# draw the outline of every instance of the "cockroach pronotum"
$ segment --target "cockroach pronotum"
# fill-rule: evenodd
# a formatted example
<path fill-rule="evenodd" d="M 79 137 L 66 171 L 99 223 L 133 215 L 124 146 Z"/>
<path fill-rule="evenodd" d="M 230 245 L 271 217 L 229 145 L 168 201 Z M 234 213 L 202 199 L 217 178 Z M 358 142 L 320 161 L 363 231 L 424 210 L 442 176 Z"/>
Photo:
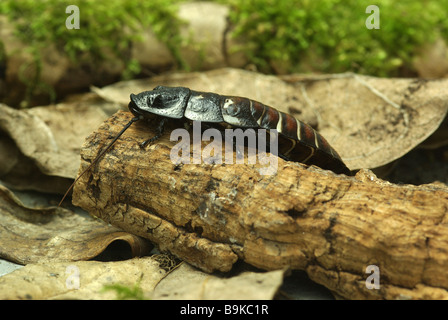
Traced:
<path fill-rule="evenodd" d="M 204 122 L 212 125 L 222 125 L 233 128 L 246 128 L 271 130 L 276 129 L 279 134 L 278 156 L 287 160 L 316 165 L 324 169 L 328 169 L 337 173 L 350 174 L 350 170 L 346 166 L 339 155 L 320 134 L 316 132 L 313 128 L 290 115 L 256 101 L 241 97 L 225 96 L 213 93 L 194 91 L 184 87 L 170 87 L 158 86 L 151 91 L 147 91 L 137 94 L 131 94 L 130 98 L 129 109 L 134 116 L 108 145 L 77 178 L 70 187 L 59 204 L 59 207 L 63 201 L 80 177 L 92 167 L 111 147 L 119 138 L 134 122 L 151 117 L 155 115 L 161 118 L 157 130 L 156 136 L 142 143 L 142 147 L 156 140 L 161 136 L 165 122 L 169 119 L 183 119 Z"/>

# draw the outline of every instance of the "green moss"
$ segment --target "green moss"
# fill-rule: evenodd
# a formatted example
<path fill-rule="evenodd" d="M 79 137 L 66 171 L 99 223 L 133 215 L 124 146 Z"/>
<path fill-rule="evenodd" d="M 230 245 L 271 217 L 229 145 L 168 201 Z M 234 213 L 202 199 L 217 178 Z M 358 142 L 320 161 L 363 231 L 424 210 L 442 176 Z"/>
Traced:
<path fill-rule="evenodd" d="M 26 83 L 31 95 L 42 85 L 37 81 L 40 77 L 41 63 L 41 49 L 53 44 L 62 52 L 68 55 L 72 61 L 79 64 L 86 62 L 94 66 L 99 61 L 110 58 L 105 56 L 105 52 L 113 54 L 124 63 L 127 68 L 123 73 L 123 78 L 131 78 L 141 70 L 137 60 L 130 60 L 130 42 L 141 39 L 141 26 L 145 27 L 150 26 L 158 38 L 165 43 L 172 52 L 180 67 L 184 68 L 184 64 L 179 53 L 179 45 L 180 41 L 179 30 L 180 22 L 176 16 L 178 0 L 153 0 L 149 1 L 129 0 L 111 0 L 105 1 L 83 0 L 64 1 L 58 0 L 1 0 L 0 5 L 0 14 L 6 15 L 16 28 L 16 34 L 24 43 L 28 44 L 27 50 L 32 53 L 34 58 L 30 66 L 24 66 L 24 69 L 33 70 L 35 76 L 26 76 Z M 70 16 L 66 12 L 67 5 L 77 5 L 80 11 L 80 28 L 70 30 L 66 28 L 66 19 Z"/>
<path fill-rule="evenodd" d="M 16 24 L 18 36 L 31 45 L 40 46 L 55 44 L 66 52 L 75 62 L 82 53 L 88 52 L 96 57 L 103 58 L 104 48 L 108 48 L 117 54 L 121 54 L 128 49 L 131 41 L 139 39 L 141 34 L 140 25 L 150 26 L 159 39 L 168 43 L 170 47 L 175 47 L 172 42 L 179 40 L 178 35 L 179 22 L 176 17 L 176 5 L 180 0 L 153 0 L 149 1 L 123 0 L 96 1 L 92 0 L 76 0 L 70 1 L 70 5 L 76 5 L 80 10 L 80 28 L 71 32 L 66 27 L 65 21 L 69 15 L 65 11 L 68 5 L 67 1 L 53 0 L 3 0 L 0 4 L 0 14 L 5 14 Z M 124 32 L 128 27 L 131 32 Z"/>
<path fill-rule="evenodd" d="M 235 27 L 232 36 L 245 40 L 239 49 L 244 51 L 251 62 L 261 71 L 268 73 L 275 72 L 279 65 L 284 72 L 305 72 L 309 71 L 330 73 L 350 71 L 380 76 L 399 76 L 413 73 L 412 59 L 421 45 L 432 41 L 438 36 L 444 37 L 448 43 L 448 20 L 446 16 L 447 0 L 378 0 L 373 3 L 369 0 L 290 0 L 286 1 L 270 0 L 213 0 L 230 6 L 230 20 Z M 16 27 L 16 33 L 28 46 L 27 50 L 33 57 L 29 64 L 22 67 L 22 79 L 27 85 L 27 98 L 40 91 L 51 93 L 53 89 L 39 81 L 42 68 L 41 49 L 53 44 L 79 65 L 85 62 L 92 66 L 105 59 L 111 59 L 105 53 L 111 53 L 127 66 L 122 75 L 123 80 L 131 78 L 141 71 L 139 63 L 130 57 L 130 43 L 141 39 L 141 26 L 150 26 L 159 39 L 166 44 L 177 60 L 179 70 L 189 70 L 180 55 L 180 46 L 189 39 L 181 39 L 179 32 L 181 23 L 176 16 L 177 5 L 184 0 L 110 0 L 106 1 L 84 0 L 63 1 L 59 0 L 0 0 L 0 14 L 5 14 Z M 80 10 L 80 29 L 68 30 L 65 25 L 68 14 L 64 11 L 69 4 L 78 6 Z M 364 11 L 372 3 L 380 8 L 380 30 L 366 29 L 365 23 L 369 14 Z M 4 59 L 0 49 L 0 66 Z"/>
<path fill-rule="evenodd" d="M 309 69 L 310 65 L 315 72 L 339 72 L 350 71 L 381 76 L 399 76 L 403 70 L 412 71 L 412 59 L 420 45 L 433 41 L 437 35 L 443 35 L 448 40 L 446 12 L 448 0 L 431 1 L 411 0 L 404 1 L 378 0 L 374 2 L 354 0 L 296 0 L 286 1 L 264 0 L 249 0 L 243 1 L 229 0 L 220 2 L 232 4 L 232 9 L 230 19 L 236 27 L 233 36 L 245 39 L 246 43 L 243 48 L 250 60 L 263 72 L 273 72 L 272 61 L 281 62 L 289 66 L 288 72 L 302 72 Z M 365 13 L 367 6 L 372 4 L 377 5 L 380 11 L 380 29 L 366 29 L 365 22 L 370 13 Z"/>
<path fill-rule="evenodd" d="M 110 291 L 114 291 L 116 294 L 116 299 L 119 300 L 144 300 L 146 299 L 143 292 L 142 288 L 140 287 L 140 283 L 138 282 L 132 287 L 122 285 L 118 284 L 109 285 L 105 285 L 102 290 L 103 292 Z"/>

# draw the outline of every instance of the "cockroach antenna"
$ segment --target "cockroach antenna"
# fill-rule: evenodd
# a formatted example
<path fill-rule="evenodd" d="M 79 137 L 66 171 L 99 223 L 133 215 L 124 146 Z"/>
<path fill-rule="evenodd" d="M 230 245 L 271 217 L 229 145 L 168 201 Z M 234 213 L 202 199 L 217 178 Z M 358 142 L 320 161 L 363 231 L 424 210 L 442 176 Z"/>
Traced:
<path fill-rule="evenodd" d="M 104 150 L 100 152 L 97 156 L 87 168 L 81 172 L 68 189 L 61 200 L 58 205 L 58 207 L 60 207 L 63 201 L 64 201 L 68 194 L 73 188 L 76 182 L 89 170 L 96 164 L 99 160 L 113 145 L 128 128 L 135 122 L 141 119 L 141 115 L 136 117 L 132 118 L 125 126 L 109 144 Z"/>

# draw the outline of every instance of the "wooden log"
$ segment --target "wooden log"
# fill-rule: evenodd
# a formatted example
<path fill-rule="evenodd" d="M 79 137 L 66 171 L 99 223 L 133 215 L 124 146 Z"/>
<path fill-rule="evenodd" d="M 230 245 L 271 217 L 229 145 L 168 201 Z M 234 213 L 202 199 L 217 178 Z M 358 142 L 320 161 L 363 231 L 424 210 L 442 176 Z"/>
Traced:
<path fill-rule="evenodd" d="M 140 120 L 126 132 L 96 166 L 81 178 L 74 188 L 73 203 L 115 226 L 153 241 L 163 250 L 167 250 L 205 271 L 229 271 L 238 259 L 265 270 L 285 268 L 305 270 L 311 278 L 344 298 L 357 299 L 448 299 L 448 226 L 447 222 L 448 193 L 446 188 L 435 184 L 419 186 L 392 184 L 378 179 L 368 170 L 362 170 L 353 177 L 338 175 L 328 171 L 278 159 L 278 168 L 274 175 L 260 175 L 261 164 L 176 164 L 170 160 L 170 150 L 177 142 L 168 141 L 173 127 L 168 127 L 162 138 L 144 150 L 139 147 L 139 143 L 155 135 L 152 127 Z M 129 112 L 119 112 L 109 119 L 95 132 L 87 138 L 82 150 L 82 171 L 132 116 Z M 379 289 L 367 289 L 371 274 L 366 272 L 366 267 L 376 265 L 379 271 Z"/>

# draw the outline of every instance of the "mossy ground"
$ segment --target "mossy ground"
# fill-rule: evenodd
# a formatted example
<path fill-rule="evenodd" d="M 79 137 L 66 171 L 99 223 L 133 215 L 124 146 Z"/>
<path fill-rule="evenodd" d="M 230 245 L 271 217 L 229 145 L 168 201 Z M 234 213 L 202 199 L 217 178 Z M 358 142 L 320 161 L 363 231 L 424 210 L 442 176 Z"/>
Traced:
<path fill-rule="evenodd" d="M 283 73 L 302 72 L 316 72 L 333 73 L 350 71 L 378 76 L 402 76 L 411 75 L 415 72 L 412 61 L 420 47 L 441 37 L 448 43 L 448 21 L 446 17 L 447 0 L 409 0 L 403 1 L 379 0 L 374 3 L 379 9 L 379 29 L 367 29 L 365 23 L 371 13 L 366 13 L 366 8 L 371 5 L 371 1 L 347 0 L 296 0 L 286 1 L 264 0 L 214 0 L 230 6 L 230 21 L 234 25 L 233 36 L 245 40 L 237 49 L 245 52 L 250 62 L 261 72 L 274 73 L 281 69 Z M 41 49 L 52 44 L 78 64 L 83 58 L 94 62 L 107 58 L 103 52 L 112 52 L 127 65 L 121 77 L 128 80 L 141 72 L 139 62 L 130 57 L 129 44 L 140 39 L 143 26 L 150 26 L 159 39 L 167 45 L 177 62 L 177 70 L 187 70 L 192 68 L 184 63 L 179 53 L 180 44 L 184 42 L 179 33 L 182 22 L 176 17 L 177 7 L 183 0 L 154 0 L 141 2 L 137 0 L 112 0 L 108 1 L 74 0 L 69 3 L 80 7 L 80 29 L 68 33 L 65 22 L 68 16 L 66 12 L 67 2 L 56 0 L 1 0 L 0 5 L 0 14 L 6 15 L 15 26 L 18 37 L 28 44 L 27 50 L 32 53 L 35 75 L 23 78 L 30 88 L 39 88 L 40 71 Z M 0 41 L 0 67 L 6 58 Z"/>

